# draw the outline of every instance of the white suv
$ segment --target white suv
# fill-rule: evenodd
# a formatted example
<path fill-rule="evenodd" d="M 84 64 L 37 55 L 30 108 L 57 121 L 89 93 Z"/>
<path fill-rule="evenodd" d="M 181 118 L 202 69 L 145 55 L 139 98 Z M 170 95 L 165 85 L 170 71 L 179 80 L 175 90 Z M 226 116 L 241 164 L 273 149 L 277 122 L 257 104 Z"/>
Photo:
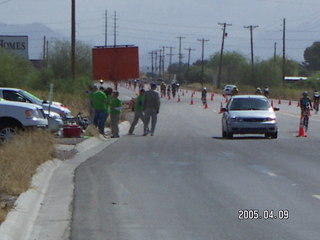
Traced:
<path fill-rule="evenodd" d="M 9 138 L 15 134 L 19 130 L 30 128 L 48 128 L 48 121 L 45 115 L 42 107 L 34 104 L 5 101 L 0 98 L 0 140 L 5 140 Z"/>

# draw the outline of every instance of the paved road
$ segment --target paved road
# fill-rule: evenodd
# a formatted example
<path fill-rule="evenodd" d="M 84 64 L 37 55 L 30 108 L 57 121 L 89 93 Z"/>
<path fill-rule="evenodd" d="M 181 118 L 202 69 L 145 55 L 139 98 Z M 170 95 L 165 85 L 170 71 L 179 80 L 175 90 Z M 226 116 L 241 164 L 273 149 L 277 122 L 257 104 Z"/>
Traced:
<path fill-rule="evenodd" d="M 263 239 L 292 240 L 312 240 L 319 239 L 320 233 L 320 161 L 318 153 L 320 140 L 320 116 L 314 115 L 310 123 L 310 131 L 307 138 L 296 138 L 299 126 L 298 109 L 295 105 L 289 107 L 287 102 L 282 102 L 278 116 L 280 130 L 278 139 L 265 139 L 259 136 L 237 136 L 231 140 L 221 139 L 221 115 L 218 114 L 220 103 L 223 99 L 217 96 L 214 102 L 209 101 L 209 109 L 203 109 L 200 105 L 200 93 L 195 94 L 195 105 L 190 105 L 190 92 L 180 101 L 163 99 L 157 128 L 154 136 L 143 137 L 141 124 L 136 130 L 137 136 L 123 136 L 115 143 L 81 165 L 76 171 L 75 186 L 75 195 L 71 240 L 188 240 L 207 240 L 212 239 L 225 240 Z M 239 220 L 239 210 L 254 210 L 258 210 L 261 217 L 264 210 L 272 211 L 278 216 L 280 210 L 288 210 L 290 219 L 275 219 Z M 121 94 L 133 94 L 128 91 L 121 89 Z"/>

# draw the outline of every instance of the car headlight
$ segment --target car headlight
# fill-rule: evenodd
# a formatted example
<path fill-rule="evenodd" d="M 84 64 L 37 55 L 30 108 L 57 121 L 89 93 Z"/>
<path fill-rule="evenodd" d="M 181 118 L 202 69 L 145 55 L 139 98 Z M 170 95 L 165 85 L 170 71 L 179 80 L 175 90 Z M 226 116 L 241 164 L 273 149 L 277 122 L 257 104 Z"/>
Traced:
<path fill-rule="evenodd" d="M 233 116 L 233 118 L 232 116 L 230 120 L 236 122 L 242 122 L 243 120 L 243 119 L 239 117 Z"/>
<path fill-rule="evenodd" d="M 270 121 L 275 121 L 276 119 L 272 117 L 268 117 L 263 120 L 267 122 Z"/>
<path fill-rule="evenodd" d="M 34 110 L 26 110 L 25 113 L 26 118 L 30 119 L 34 118 L 38 118 L 39 116 L 38 112 Z"/>

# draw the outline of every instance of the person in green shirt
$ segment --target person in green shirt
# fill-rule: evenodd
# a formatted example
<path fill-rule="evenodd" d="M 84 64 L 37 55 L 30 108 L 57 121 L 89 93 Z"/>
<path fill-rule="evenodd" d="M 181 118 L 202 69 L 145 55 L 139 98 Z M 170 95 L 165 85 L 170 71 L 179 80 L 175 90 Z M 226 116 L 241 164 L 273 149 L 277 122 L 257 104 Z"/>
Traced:
<path fill-rule="evenodd" d="M 103 92 L 106 94 L 105 109 L 105 117 L 103 121 L 104 123 L 104 125 L 107 119 L 110 114 L 110 106 L 112 97 L 112 93 L 113 91 L 111 87 L 109 87 Z"/>
<path fill-rule="evenodd" d="M 129 135 L 133 135 L 133 132 L 137 123 L 138 123 L 139 119 L 141 119 L 144 124 L 144 115 L 143 108 L 144 96 L 145 90 L 143 89 L 141 89 L 139 93 L 139 95 L 136 99 L 134 113 L 134 118 L 133 122 L 132 122 L 128 133 Z"/>
<path fill-rule="evenodd" d="M 90 96 L 90 100 L 92 101 L 92 105 L 94 110 L 94 115 L 93 124 L 99 129 L 99 133 L 103 135 L 104 135 L 105 119 L 106 119 L 105 116 L 106 101 L 107 97 L 105 93 L 101 90 L 103 89 L 99 89 L 92 94 Z"/>
<path fill-rule="evenodd" d="M 122 103 L 120 99 L 118 98 L 119 94 L 119 92 L 115 91 L 117 92 L 113 92 L 111 101 L 110 106 L 110 110 L 111 126 L 111 130 L 112 134 L 111 138 L 119 138 L 119 127 L 118 125 L 120 120 L 120 116 L 122 108 Z"/>

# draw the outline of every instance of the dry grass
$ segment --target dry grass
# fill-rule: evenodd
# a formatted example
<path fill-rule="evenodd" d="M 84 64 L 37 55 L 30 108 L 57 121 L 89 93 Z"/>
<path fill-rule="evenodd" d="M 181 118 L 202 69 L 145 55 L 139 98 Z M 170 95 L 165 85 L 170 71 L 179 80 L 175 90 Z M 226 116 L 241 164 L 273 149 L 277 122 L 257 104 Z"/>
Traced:
<path fill-rule="evenodd" d="M 44 130 L 38 130 L 34 131 L 26 131 L 16 136 L 11 140 L 2 144 L 0 147 L 0 200 L 8 200 L 8 197 L 17 196 L 28 189 L 30 185 L 31 179 L 39 165 L 52 158 L 54 151 L 54 137 Z M 4 201 L 0 201 L 0 222 L 2 222 L 10 208 Z"/>

